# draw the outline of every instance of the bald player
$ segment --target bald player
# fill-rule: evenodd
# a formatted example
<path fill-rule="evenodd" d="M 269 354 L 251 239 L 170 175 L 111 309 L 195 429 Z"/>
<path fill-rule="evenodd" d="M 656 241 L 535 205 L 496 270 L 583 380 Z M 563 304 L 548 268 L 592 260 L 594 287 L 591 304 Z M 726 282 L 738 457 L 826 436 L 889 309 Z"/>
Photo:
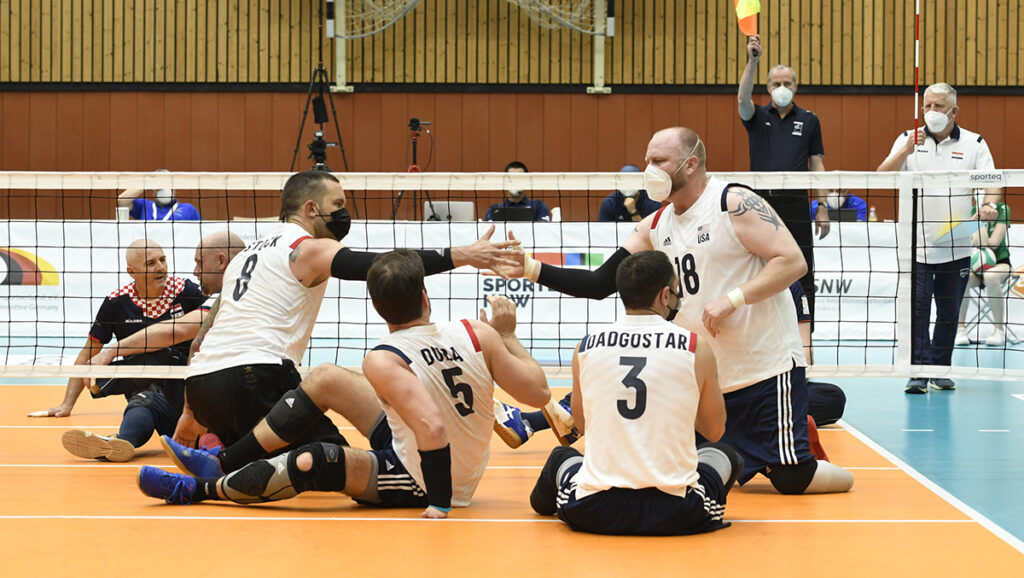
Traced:
<path fill-rule="evenodd" d="M 507 271 L 503 274 L 523 274 L 542 285 L 574 296 L 602 299 L 616 291 L 615 271 L 628 255 L 651 249 L 665 253 L 676 268 L 681 305 L 678 322 L 693 329 L 709 344 L 718 361 L 719 379 L 729 417 L 722 441 L 737 450 L 745 460 L 745 469 L 739 479 L 741 484 L 762 472 L 781 494 L 845 492 L 853 486 L 852 474 L 830 463 L 813 459 L 808 448 L 806 363 L 801 344 L 793 300 L 787 288 L 808 270 L 800 249 L 774 210 L 760 197 L 744 185 L 728 184 L 706 174 L 704 145 L 698 134 L 687 128 L 677 127 L 657 131 L 647 146 L 646 190 L 651 198 L 668 204 L 643 220 L 623 244 L 597 271 L 565 269 L 537 262 L 525 255 L 522 271 Z"/>
<path fill-rule="evenodd" d="M 163 321 L 174 322 L 195 311 L 204 303 L 205 298 L 197 284 L 189 280 L 168 276 L 166 257 L 160 244 L 148 239 L 139 239 L 131 244 L 125 253 L 126 271 L 133 281 L 108 295 L 100 306 L 86 342 L 75 361 L 76 365 L 88 365 L 115 336 L 121 341 L 142 330 Z M 182 380 L 129 378 L 104 380 L 102 387 L 92 393 L 96 397 L 123 393 L 128 402 L 118 433 L 114 436 L 99 436 L 87 431 L 75 429 L 66 432 L 61 439 L 65 449 L 76 456 L 93 459 L 100 458 L 117 462 L 129 461 L 134 455 L 135 449 L 148 441 L 154 430 L 160 433 L 172 433 L 184 403 L 184 389 Z M 124 359 L 126 365 L 182 365 L 186 364 L 189 342 L 184 338 L 182 343 L 169 342 L 165 347 L 154 350 L 142 349 Z M 63 403 L 44 412 L 49 417 L 68 417 L 87 383 L 85 378 L 71 378 L 68 382 Z"/>

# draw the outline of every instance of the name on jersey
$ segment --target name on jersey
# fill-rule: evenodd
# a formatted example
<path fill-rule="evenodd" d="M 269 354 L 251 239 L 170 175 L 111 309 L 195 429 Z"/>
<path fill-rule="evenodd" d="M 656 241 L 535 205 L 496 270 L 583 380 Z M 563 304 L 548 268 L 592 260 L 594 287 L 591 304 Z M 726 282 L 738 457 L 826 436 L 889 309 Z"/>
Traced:
<path fill-rule="evenodd" d="M 449 348 L 430 347 L 421 349 L 420 353 L 425 362 L 429 366 L 436 362 L 449 361 L 455 361 L 462 362 L 464 359 L 454 346 Z"/>
<path fill-rule="evenodd" d="M 255 242 L 245 249 L 248 251 L 258 251 L 267 248 L 272 247 L 276 247 L 276 244 L 281 237 L 281 234 L 272 238 L 262 239 Z"/>
<path fill-rule="evenodd" d="M 608 331 L 587 336 L 581 350 L 599 347 L 661 348 L 668 349 L 688 350 L 692 351 L 688 335 L 671 332 L 665 333 L 661 332 L 651 333 L 633 333 Z"/>

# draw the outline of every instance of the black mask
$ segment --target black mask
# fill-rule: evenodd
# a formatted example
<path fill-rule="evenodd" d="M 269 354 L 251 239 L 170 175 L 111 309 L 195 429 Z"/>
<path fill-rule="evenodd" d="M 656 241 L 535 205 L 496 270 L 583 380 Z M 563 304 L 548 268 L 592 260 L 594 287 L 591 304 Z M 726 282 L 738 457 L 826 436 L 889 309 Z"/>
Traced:
<path fill-rule="evenodd" d="M 346 208 L 342 208 L 330 213 L 330 220 L 324 219 L 328 231 L 334 236 L 336 240 L 340 241 L 349 233 L 351 225 L 351 218 L 349 213 Z M 324 218 L 322 213 L 320 218 Z"/>
<path fill-rule="evenodd" d="M 677 303 L 675 307 L 670 309 L 668 313 L 665 318 L 667 321 L 672 322 L 678 313 L 681 305 L 681 300 L 677 295 Z M 672 295 L 675 295 L 674 291 Z"/>

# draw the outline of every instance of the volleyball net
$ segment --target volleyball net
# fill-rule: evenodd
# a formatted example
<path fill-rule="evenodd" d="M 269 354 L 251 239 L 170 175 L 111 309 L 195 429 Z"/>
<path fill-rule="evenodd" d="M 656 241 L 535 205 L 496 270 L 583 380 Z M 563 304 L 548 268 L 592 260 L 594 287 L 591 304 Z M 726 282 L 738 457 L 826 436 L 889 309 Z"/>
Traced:
<path fill-rule="evenodd" d="M 136 239 L 151 239 L 163 247 L 171 276 L 193 280 L 198 241 L 216 231 L 229 230 L 249 243 L 277 227 L 280 191 L 288 173 L 34 173 L 0 172 L 0 377 L 142 377 L 183 375 L 182 367 L 124 366 L 74 366 L 103 298 L 132 282 L 126 271 L 125 250 Z M 986 289 L 970 289 L 965 303 L 967 335 L 980 342 L 955 348 L 952 368 L 911 365 L 912 274 L 916 224 L 924 223 L 938 244 L 969 245 L 978 225 L 955 198 L 969 196 L 968 206 L 979 203 L 984 188 L 1001 188 L 1012 206 L 1024 191 L 1024 170 L 902 173 L 716 173 L 717 178 L 763 190 L 830 190 L 861 199 L 864 205 L 830 198 L 831 232 L 815 242 L 815 307 L 813 376 L 1024 378 L 1024 326 L 1024 284 L 1011 256 L 1024 254 L 1024 240 L 1011 225 L 1007 238 L 1012 267 L 1000 285 L 1007 339 L 997 347 L 983 343 L 996 321 Z M 530 200 L 545 202 L 551 219 L 536 221 L 516 210 L 491 215 L 514 220 L 496 222 L 495 240 L 513 231 L 536 260 L 561 266 L 593 269 L 601 265 L 633 231 L 635 222 L 600 222 L 601 204 L 610 198 L 612 213 L 622 212 L 622 194 L 644 189 L 643 173 L 336 173 L 346 191 L 354 225 L 344 243 L 352 248 L 383 252 L 395 248 L 439 248 L 473 243 L 492 224 L 481 219 L 511 191 L 523 191 Z M 575 344 L 584 335 L 625 315 L 616 296 L 599 301 L 572 298 L 523 279 L 505 280 L 465 267 L 426 279 L 435 321 L 476 317 L 490 295 L 506 295 L 518 305 L 518 335 L 530 352 L 554 374 L 569 365 Z M 364 283 L 330 279 L 303 363 L 307 368 L 325 362 L 354 367 L 388 330 L 370 303 Z M 202 221 L 123 220 L 127 209 L 117 210 L 119 194 L 139 188 L 149 200 L 155 190 L 173 190 L 176 202 L 193 204 L 202 216 Z M 928 203 L 949 202 L 951 219 L 928 223 L 929 211 L 918 211 L 914 199 L 922 194 Z"/>

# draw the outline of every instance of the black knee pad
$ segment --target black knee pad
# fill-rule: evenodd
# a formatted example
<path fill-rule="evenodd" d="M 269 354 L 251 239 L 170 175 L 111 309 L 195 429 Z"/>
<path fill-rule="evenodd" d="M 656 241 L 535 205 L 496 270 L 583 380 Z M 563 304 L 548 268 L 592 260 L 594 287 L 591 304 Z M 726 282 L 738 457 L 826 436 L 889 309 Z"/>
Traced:
<path fill-rule="evenodd" d="M 840 387 L 834 384 L 821 382 L 808 382 L 808 411 L 818 427 L 834 423 L 842 417 L 846 403 L 846 396 Z"/>
<path fill-rule="evenodd" d="M 782 494 L 793 495 L 802 494 L 810 484 L 817 469 L 817 461 L 813 459 L 796 465 L 773 465 L 765 469 L 764 473 L 770 480 L 775 489 Z"/>
<path fill-rule="evenodd" d="M 341 446 L 334 444 L 314 441 L 288 453 L 287 458 L 287 468 L 289 476 L 296 490 L 300 492 L 307 491 L 343 491 L 346 483 L 345 457 L 344 450 Z M 306 471 L 300 470 L 297 465 L 298 457 L 306 453 L 311 454 L 313 462 L 312 467 Z"/>
<path fill-rule="evenodd" d="M 155 397 L 156 393 L 150 390 L 140 391 L 131 396 L 126 407 L 126 412 L 131 409 L 136 408 L 156 409 L 156 401 Z"/>
<path fill-rule="evenodd" d="M 302 389 L 298 387 L 285 393 L 281 398 L 271 409 L 266 417 L 267 424 L 274 433 L 285 442 L 292 443 L 299 439 L 318 423 L 323 413 Z"/>

